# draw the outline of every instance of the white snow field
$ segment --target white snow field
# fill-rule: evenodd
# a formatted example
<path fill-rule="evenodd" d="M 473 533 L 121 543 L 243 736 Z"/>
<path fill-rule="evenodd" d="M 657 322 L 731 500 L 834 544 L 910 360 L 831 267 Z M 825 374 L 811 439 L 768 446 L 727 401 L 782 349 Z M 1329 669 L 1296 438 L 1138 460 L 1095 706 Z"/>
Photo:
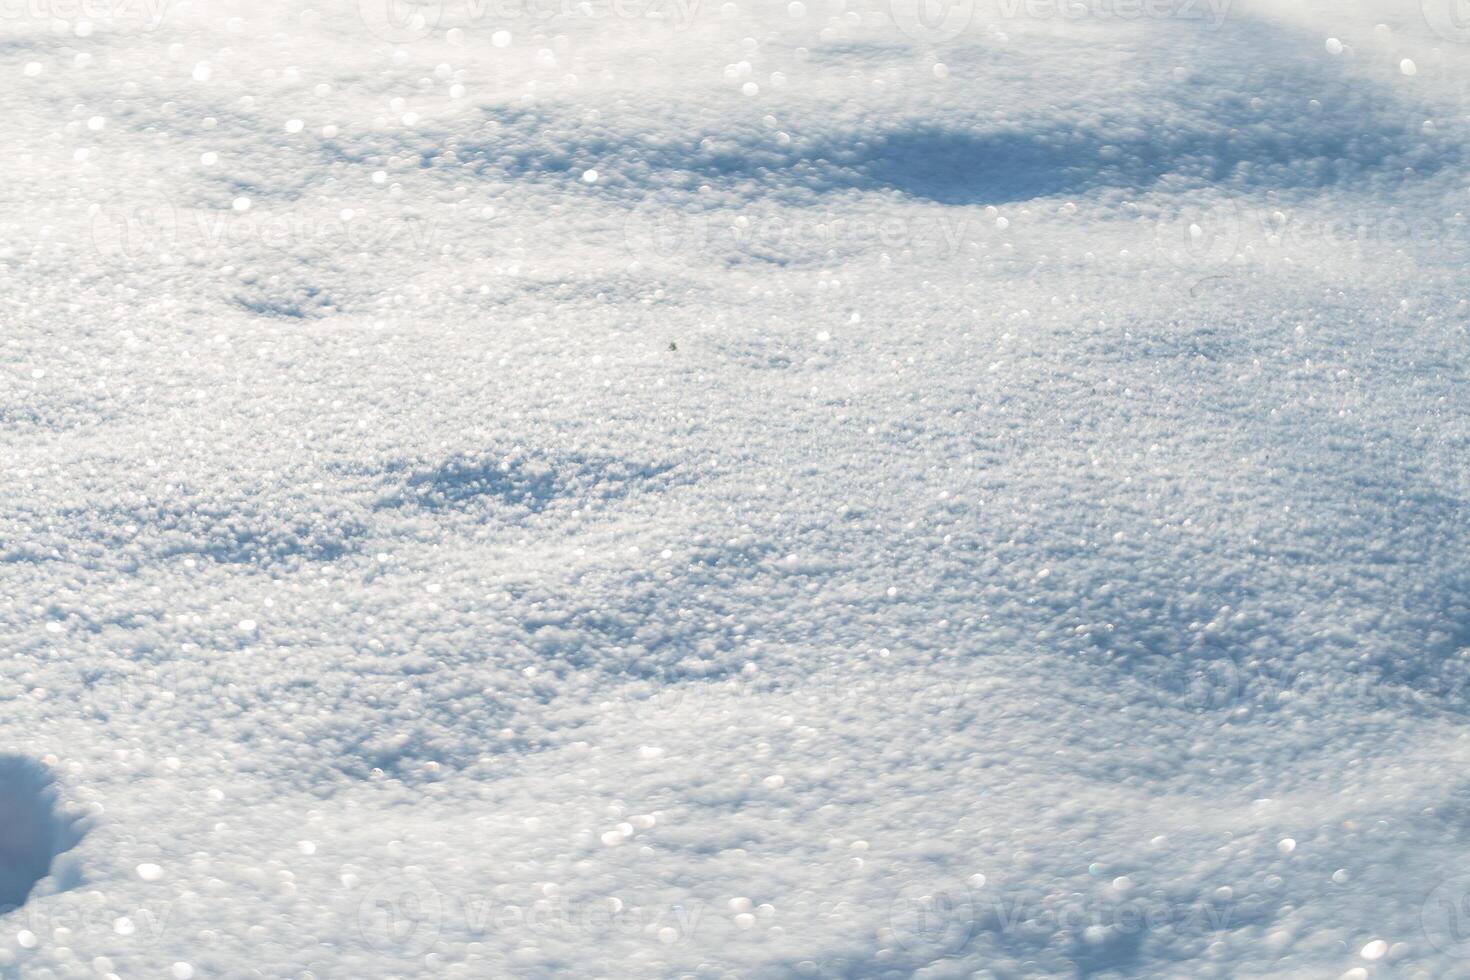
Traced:
<path fill-rule="evenodd" d="M 0 977 L 735 977 L 1470 977 L 1470 226 L 1470 11 L 1458 0 L 1081 0 L 444 0 L 415 7 L 396 0 L 2 0 L 0 41 L 0 907 Z"/>

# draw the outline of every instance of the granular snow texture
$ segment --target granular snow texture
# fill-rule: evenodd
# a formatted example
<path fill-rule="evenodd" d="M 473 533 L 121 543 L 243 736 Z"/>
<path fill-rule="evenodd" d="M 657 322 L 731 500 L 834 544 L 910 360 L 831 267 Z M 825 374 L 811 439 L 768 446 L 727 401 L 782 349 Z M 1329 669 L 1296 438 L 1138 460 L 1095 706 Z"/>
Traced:
<path fill-rule="evenodd" d="M 0 761 L 0 907 L 0 975 L 20 977 L 1470 977 L 1470 300 L 1470 15 L 1453 0 L 777 0 L 397 1 L 29 0 L 0 7 Z"/>

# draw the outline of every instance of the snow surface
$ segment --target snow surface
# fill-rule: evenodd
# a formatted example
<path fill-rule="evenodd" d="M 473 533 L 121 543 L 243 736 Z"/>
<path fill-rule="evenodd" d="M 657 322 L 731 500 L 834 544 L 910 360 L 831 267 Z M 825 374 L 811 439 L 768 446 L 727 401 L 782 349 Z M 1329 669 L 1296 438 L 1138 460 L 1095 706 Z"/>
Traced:
<path fill-rule="evenodd" d="M 1470 386 L 1466 298 L 1470 15 L 1457 0 L 796 2 L 389 0 L 20 0 L 0 6 L 0 754 L 0 918 L 0 975 L 23 977 L 1034 977 L 1470 977 L 1470 525 Z"/>

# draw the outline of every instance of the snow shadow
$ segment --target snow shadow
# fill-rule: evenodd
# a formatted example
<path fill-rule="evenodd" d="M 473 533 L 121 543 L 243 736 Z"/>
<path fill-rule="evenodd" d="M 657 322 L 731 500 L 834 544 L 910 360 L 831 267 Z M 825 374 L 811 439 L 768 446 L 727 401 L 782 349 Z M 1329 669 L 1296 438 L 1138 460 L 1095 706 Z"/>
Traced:
<path fill-rule="evenodd" d="M 82 836 L 82 830 L 76 819 L 65 815 L 58 810 L 54 778 L 48 768 L 24 756 L 0 755 L 0 914 L 14 910 L 25 903 L 37 885 L 51 873 L 54 860 L 77 844 Z"/>
<path fill-rule="evenodd" d="M 611 457 L 588 456 L 579 454 L 539 456 L 500 456 L 493 454 L 471 454 L 442 460 L 430 466 L 412 470 L 398 491 L 381 501 L 379 506 L 414 506 L 432 511 L 461 510 L 483 504 L 503 505 L 538 513 L 560 501 L 606 501 L 624 496 L 640 486 L 670 471 L 670 465 L 637 463 Z"/>
<path fill-rule="evenodd" d="M 1420 121 L 1436 116 L 1434 109 L 1321 54 L 1321 41 L 1274 25 L 1235 18 L 1229 28 L 1239 36 L 1239 46 L 1262 54 L 1249 64 L 1222 60 L 1217 46 L 1201 47 L 1161 34 L 1159 60 L 1128 93 L 1080 93 L 1070 102 L 1019 107 L 1002 92 L 977 92 L 974 104 L 961 112 L 898 115 L 878 109 L 823 114 L 798 107 L 791 117 L 789 142 L 778 144 L 756 120 L 699 111 L 671 121 L 622 104 L 593 123 L 564 106 L 486 106 L 482 131 L 454 142 L 455 161 L 485 180 L 559 181 L 594 162 L 622 180 L 599 187 L 599 193 L 642 199 L 655 189 L 664 196 L 710 184 L 741 196 L 807 203 L 833 193 L 889 191 L 950 206 L 997 204 L 1107 190 L 1130 192 L 1237 184 L 1241 189 L 1311 190 L 1332 187 L 1392 186 L 1457 167 L 1464 158 L 1463 146 L 1447 135 L 1420 130 Z M 420 150 L 423 167 L 438 167 L 442 149 L 427 141 Z M 1193 65 L 1181 75 L 1161 66 Z"/>

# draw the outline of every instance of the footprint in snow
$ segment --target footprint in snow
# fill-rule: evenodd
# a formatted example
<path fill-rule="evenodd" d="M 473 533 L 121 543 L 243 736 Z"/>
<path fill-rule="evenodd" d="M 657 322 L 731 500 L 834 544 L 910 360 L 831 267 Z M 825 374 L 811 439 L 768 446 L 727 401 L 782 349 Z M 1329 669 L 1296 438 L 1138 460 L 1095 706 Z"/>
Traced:
<path fill-rule="evenodd" d="M 76 819 L 58 811 L 54 777 L 44 765 L 20 756 L 0 755 L 0 915 L 20 907 L 31 895 L 34 888 L 51 873 L 55 859 L 75 845 L 80 839 L 81 829 Z"/>

